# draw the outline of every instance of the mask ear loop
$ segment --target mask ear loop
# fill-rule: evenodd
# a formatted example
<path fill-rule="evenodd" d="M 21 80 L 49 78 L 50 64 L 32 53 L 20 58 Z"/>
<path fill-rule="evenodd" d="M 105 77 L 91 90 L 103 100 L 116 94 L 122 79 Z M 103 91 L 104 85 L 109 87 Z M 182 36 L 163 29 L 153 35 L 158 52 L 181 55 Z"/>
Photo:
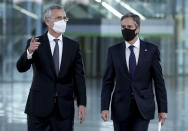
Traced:
<path fill-rule="evenodd" d="M 138 27 L 139 26 L 135 23 L 136 26 L 135 33 L 137 35 L 140 33 L 136 33 L 136 31 Z"/>
<path fill-rule="evenodd" d="M 136 33 L 137 27 L 136 27 L 135 31 L 135 35 L 138 35 L 138 33 Z"/>

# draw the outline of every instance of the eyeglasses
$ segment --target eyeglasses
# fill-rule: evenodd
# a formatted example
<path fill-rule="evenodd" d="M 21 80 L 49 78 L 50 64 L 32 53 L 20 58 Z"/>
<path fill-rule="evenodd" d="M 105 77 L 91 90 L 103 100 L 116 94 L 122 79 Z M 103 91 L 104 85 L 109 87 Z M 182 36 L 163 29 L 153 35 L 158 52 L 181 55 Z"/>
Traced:
<path fill-rule="evenodd" d="M 65 16 L 63 17 L 61 16 L 57 16 L 59 17 L 50 17 L 51 19 L 55 19 L 57 21 L 64 20 L 66 22 L 70 21 L 68 20 L 70 19 Z"/>

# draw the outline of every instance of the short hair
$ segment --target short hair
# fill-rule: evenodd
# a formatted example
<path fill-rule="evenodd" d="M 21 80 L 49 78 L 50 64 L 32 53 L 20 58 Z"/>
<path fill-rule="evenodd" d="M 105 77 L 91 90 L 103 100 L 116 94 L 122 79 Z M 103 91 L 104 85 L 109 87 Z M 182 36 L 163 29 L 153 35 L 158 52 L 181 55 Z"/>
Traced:
<path fill-rule="evenodd" d="M 63 6 L 57 5 L 53 5 L 49 7 L 44 11 L 44 20 L 50 18 L 51 16 L 51 11 L 55 9 L 60 9 L 64 11 L 65 13 Z"/>
<path fill-rule="evenodd" d="M 140 17 L 137 15 L 132 13 L 128 13 L 126 14 L 121 17 L 121 21 L 122 21 L 126 18 L 133 18 L 133 19 L 135 22 L 136 27 L 140 26 L 141 22 Z"/>

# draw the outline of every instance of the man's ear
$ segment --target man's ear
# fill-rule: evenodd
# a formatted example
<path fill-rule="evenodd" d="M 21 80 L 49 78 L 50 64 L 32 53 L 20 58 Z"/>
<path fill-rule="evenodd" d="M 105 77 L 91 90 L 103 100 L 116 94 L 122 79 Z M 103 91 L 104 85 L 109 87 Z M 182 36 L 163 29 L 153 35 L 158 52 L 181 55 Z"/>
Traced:
<path fill-rule="evenodd" d="M 135 32 L 137 33 L 135 34 L 139 34 L 140 30 L 140 26 L 138 26 Z"/>
<path fill-rule="evenodd" d="M 45 23 L 48 27 L 49 25 L 49 20 L 47 19 L 45 19 Z"/>

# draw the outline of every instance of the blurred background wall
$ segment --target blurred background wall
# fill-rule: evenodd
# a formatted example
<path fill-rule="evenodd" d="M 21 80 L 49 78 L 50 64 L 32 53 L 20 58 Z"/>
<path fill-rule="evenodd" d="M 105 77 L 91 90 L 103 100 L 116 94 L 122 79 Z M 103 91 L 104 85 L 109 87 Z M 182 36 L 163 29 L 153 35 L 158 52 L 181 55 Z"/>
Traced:
<path fill-rule="evenodd" d="M 26 45 L 26 41 L 33 36 L 39 36 L 47 30 L 42 17 L 43 10 L 51 5 L 56 4 L 63 5 L 69 19 L 65 35 L 80 42 L 84 62 L 85 64 L 88 101 L 88 112 L 87 121 L 82 125 L 78 124 L 77 115 L 76 113 L 75 130 L 92 131 L 111 131 L 113 130 L 111 121 L 104 123 L 100 118 L 100 100 L 101 82 L 106 62 L 107 49 L 112 45 L 123 41 L 121 33 L 120 18 L 123 14 L 130 12 L 138 14 L 142 20 L 140 38 L 158 45 L 161 53 L 161 62 L 168 92 L 169 108 L 168 118 L 164 127 L 166 131 L 188 131 L 188 103 L 188 32 L 188 0 L 52 0 L 1 0 L 0 3 L 0 131 L 26 131 L 26 115 L 23 113 L 32 78 L 32 69 L 23 74 L 19 73 L 16 69 L 16 62 L 18 58 L 24 50 Z M 149 131 L 155 131 L 157 126 L 157 113 L 156 115 L 156 119 L 151 122 Z"/>

